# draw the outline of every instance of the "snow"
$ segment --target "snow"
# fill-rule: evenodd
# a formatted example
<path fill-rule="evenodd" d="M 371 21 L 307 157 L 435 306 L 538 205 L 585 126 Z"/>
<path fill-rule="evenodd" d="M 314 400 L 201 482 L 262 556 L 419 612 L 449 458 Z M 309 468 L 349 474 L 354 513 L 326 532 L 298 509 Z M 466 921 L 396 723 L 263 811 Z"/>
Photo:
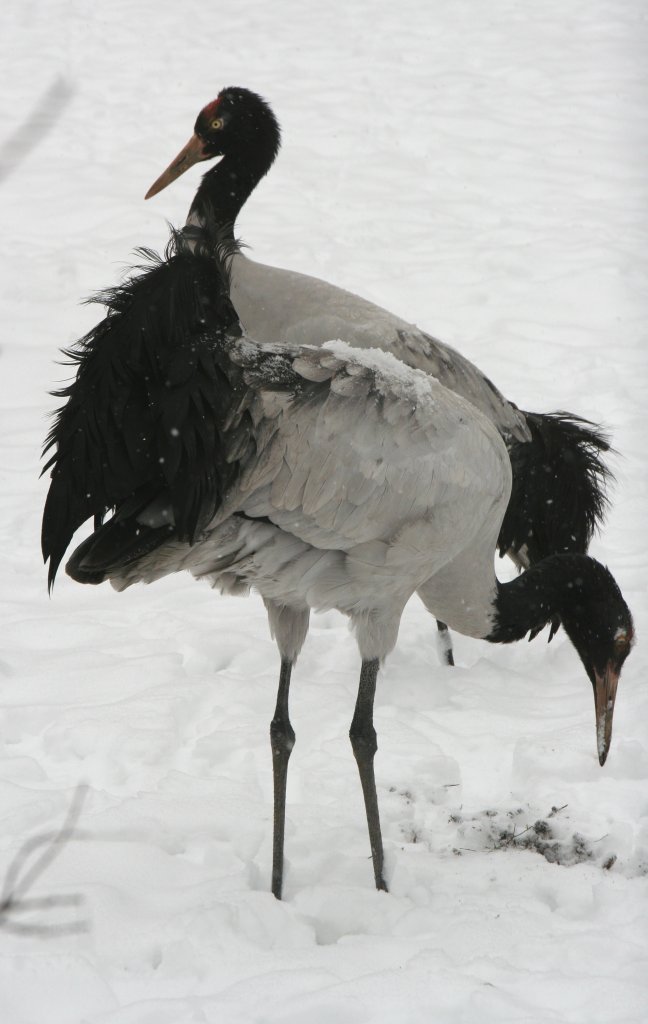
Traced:
<path fill-rule="evenodd" d="M 645 416 L 648 394 L 646 330 L 646 9 L 641 0 L 549 0 L 532 6 L 515 0 L 304 4 L 293 0 L 198 4 L 11 0 L 2 7 L 0 165 L 3 213 L 0 379 L 2 603 L 5 643 L 1 658 L 0 877 L 27 840 L 60 829 L 79 783 L 88 787 L 75 831 L 30 889 L 30 897 L 82 897 L 81 906 L 53 905 L 6 915 L 0 934 L 0 1017 L 11 1024 L 378 1023 L 388 1022 L 628 1024 L 647 1020 L 648 738 L 647 656 L 641 640 L 647 611 Z M 270 100 L 284 128 L 283 153 L 239 219 L 239 231 L 257 259 L 327 278 L 419 324 L 469 356 L 521 407 L 540 411 L 565 408 L 608 425 L 617 451 L 612 510 L 592 552 L 610 565 L 635 615 L 638 639 L 619 686 L 611 753 L 599 768 L 591 687 L 564 634 L 500 649 L 455 636 L 455 670 L 438 665 L 435 625 L 415 601 L 406 610 L 398 645 L 378 683 L 376 768 L 391 894 L 374 892 L 360 789 L 348 739 L 359 666 L 354 642 L 337 614 L 317 615 L 294 677 L 291 714 L 297 738 L 289 773 L 285 901 L 270 896 L 271 778 L 268 727 L 275 701 L 278 661 L 259 599 L 225 599 L 182 576 L 122 594 L 60 580 L 50 601 L 39 553 L 40 516 L 47 483 L 38 479 L 39 451 L 55 401 L 46 392 L 66 377 L 57 353 L 91 326 L 98 312 L 78 300 L 117 279 L 138 245 L 164 248 L 168 221 L 181 225 L 200 171 L 191 171 L 149 204 L 142 195 L 189 136 L 197 111 L 228 83 L 255 88 Z M 81 934 L 13 933 L 7 924 L 88 922 Z"/>
<path fill-rule="evenodd" d="M 390 352 L 375 348 L 355 348 L 339 338 L 325 343 L 322 347 L 328 349 L 342 362 L 352 360 L 355 364 L 375 371 L 382 386 L 399 390 L 403 395 L 403 400 L 413 402 L 415 407 L 418 402 L 429 400 L 434 393 L 435 379 L 420 371 L 405 365 Z"/>

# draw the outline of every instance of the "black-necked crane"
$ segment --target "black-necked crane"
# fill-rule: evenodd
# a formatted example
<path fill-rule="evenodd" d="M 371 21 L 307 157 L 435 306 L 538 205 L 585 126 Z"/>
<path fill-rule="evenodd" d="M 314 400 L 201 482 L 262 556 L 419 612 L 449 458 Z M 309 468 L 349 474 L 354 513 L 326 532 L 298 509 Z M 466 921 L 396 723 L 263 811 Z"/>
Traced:
<path fill-rule="evenodd" d="M 601 522 L 606 505 L 605 484 L 608 474 L 600 455 L 610 447 L 603 433 L 589 422 L 569 413 L 536 414 L 522 411 L 506 399 L 483 373 L 460 353 L 411 324 L 356 295 L 311 276 L 258 263 L 237 252 L 232 261 L 232 301 L 245 330 L 260 343 L 320 344 L 338 338 L 358 347 L 377 347 L 390 352 L 409 366 L 426 372 L 477 407 L 494 423 L 507 445 L 514 471 L 511 497 L 498 538 L 499 553 L 508 553 L 520 568 L 525 568 L 548 555 L 561 552 L 586 552 L 594 530 Z M 245 88 L 226 88 L 199 113 L 190 141 L 146 194 L 149 199 L 197 162 L 223 157 L 219 163 L 205 174 L 190 208 L 188 224 L 207 224 L 233 238 L 235 221 L 244 203 L 274 162 L 280 146 L 280 128 L 271 107 L 261 97 Z M 446 660 L 452 665 L 452 647 L 448 636 L 442 637 Z"/>
<path fill-rule="evenodd" d="M 306 636 L 311 609 L 337 609 L 349 617 L 363 662 L 350 736 L 364 795 L 376 887 L 386 889 L 374 765 L 373 705 L 379 665 L 395 645 L 402 611 L 414 591 L 424 592 L 429 609 L 464 634 L 503 644 L 537 631 L 558 615 L 581 659 L 594 690 L 598 754 L 602 765 L 609 750 L 618 677 L 633 640 L 632 616 L 609 570 L 586 555 L 561 553 L 542 560 L 511 582 L 498 582 L 492 561 L 511 490 L 511 465 L 505 444 L 490 419 L 431 375 L 410 368 L 387 353 L 334 342 L 321 347 L 259 344 L 243 333 L 230 299 L 223 259 L 209 232 L 197 228 L 174 236 L 166 255 L 99 298 L 107 307 L 106 317 L 67 354 L 77 366 L 75 380 L 57 394 L 65 399 L 46 442 L 51 481 L 43 515 L 42 545 L 51 585 L 76 529 L 94 517 L 95 530 L 71 555 L 66 572 L 78 582 L 96 584 L 109 580 L 117 590 L 185 570 L 228 593 L 256 590 L 264 600 L 281 659 L 278 695 L 271 731 L 274 791 L 272 892 L 281 898 L 287 768 L 294 738 L 287 705 L 292 668 Z"/>

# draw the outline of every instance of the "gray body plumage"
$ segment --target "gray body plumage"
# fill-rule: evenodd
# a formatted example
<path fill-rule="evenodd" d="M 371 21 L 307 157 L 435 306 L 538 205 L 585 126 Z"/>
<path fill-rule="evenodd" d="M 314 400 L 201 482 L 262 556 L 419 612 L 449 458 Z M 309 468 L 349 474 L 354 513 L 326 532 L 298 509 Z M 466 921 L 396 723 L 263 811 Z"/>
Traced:
<path fill-rule="evenodd" d="M 479 369 L 456 350 L 388 311 L 350 292 L 315 277 L 255 262 L 239 252 L 233 257 L 231 298 L 244 329 L 256 340 L 263 343 L 301 344 L 320 345 L 332 339 L 340 339 L 359 348 L 379 348 L 389 352 L 412 368 L 421 370 L 440 381 L 444 386 L 467 400 L 491 420 L 506 439 L 529 441 L 530 434 L 524 414 L 508 401 Z"/>
<path fill-rule="evenodd" d="M 510 464 L 501 436 L 485 416 L 430 376 L 404 366 L 387 353 L 369 349 L 360 352 L 339 341 L 320 348 L 297 348 L 291 366 L 307 387 L 303 397 L 276 387 L 266 361 L 262 374 L 254 367 L 258 345 L 244 338 L 231 343 L 230 358 L 242 368 L 250 389 L 244 401 L 254 423 L 255 451 L 216 515 L 193 546 L 173 539 L 110 577 L 117 589 L 185 569 L 225 592 L 259 591 L 268 606 L 270 624 L 283 656 L 294 661 L 306 635 L 309 609 L 337 609 L 349 616 L 363 658 L 383 658 L 395 645 L 401 613 L 411 595 L 419 589 L 429 609 L 462 632 L 478 637 L 489 634 L 496 583 L 492 562 L 498 531 L 510 491 Z M 149 522 L 155 510 L 144 510 L 141 522 Z"/>

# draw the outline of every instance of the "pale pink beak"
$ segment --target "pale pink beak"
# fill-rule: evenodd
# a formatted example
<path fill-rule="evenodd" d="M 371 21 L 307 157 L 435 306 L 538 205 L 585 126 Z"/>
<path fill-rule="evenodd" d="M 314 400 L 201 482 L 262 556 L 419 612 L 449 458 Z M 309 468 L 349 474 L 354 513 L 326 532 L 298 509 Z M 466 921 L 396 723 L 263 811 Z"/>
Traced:
<path fill-rule="evenodd" d="M 605 762 L 608 754 L 611 741 L 613 714 L 619 675 L 614 669 L 611 662 L 608 662 L 604 674 L 600 675 L 595 671 L 595 684 L 594 688 L 597 738 L 597 746 L 599 761 L 601 767 Z"/>
<path fill-rule="evenodd" d="M 203 151 L 203 141 L 195 133 L 176 157 L 150 188 L 144 198 L 148 199 L 161 191 L 168 185 L 196 163 L 209 158 Z"/>

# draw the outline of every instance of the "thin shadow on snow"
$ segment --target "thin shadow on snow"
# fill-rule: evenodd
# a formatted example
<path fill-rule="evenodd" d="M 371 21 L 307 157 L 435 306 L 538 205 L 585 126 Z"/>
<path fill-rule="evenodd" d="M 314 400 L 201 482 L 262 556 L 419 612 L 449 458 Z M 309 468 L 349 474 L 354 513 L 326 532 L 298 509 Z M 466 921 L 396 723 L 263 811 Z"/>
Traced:
<path fill-rule="evenodd" d="M 55 127 L 75 92 L 75 87 L 65 78 L 58 76 L 41 97 L 32 111 L 23 122 L 0 146 L 0 183 L 10 176 Z"/>

